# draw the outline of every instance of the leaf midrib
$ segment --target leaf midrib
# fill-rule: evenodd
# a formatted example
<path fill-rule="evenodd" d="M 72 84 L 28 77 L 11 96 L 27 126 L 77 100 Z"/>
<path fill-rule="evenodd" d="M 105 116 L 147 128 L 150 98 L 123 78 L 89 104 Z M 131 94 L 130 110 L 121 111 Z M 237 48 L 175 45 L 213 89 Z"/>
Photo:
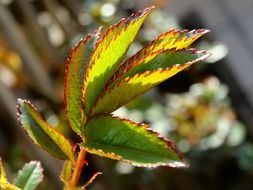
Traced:
<path fill-rule="evenodd" d="M 30 183 L 31 177 L 33 173 L 35 168 L 36 168 L 36 165 L 34 165 L 31 170 L 30 170 L 28 174 L 29 174 L 25 179 L 26 181 L 23 187 L 24 190 L 25 190 L 30 186 L 28 186 Z M 27 179 L 29 180 L 26 180 Z"/>

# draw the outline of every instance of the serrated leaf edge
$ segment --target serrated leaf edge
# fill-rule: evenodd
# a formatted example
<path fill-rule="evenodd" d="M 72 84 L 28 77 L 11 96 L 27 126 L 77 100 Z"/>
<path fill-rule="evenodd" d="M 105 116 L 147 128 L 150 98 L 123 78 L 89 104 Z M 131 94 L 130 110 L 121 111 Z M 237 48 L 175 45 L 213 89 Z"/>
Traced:
<path fill-rule="evenodd" d="M 61 160 L 64 160 L 55 154 L 53 154 L 43 148 L 39 145 L 33 140 L 25 129 L 25 128 L 22 123 L 21 118 L 22 113 L 21 115 L 20 105 L 21 107 L 20 103 L 25 103 L 29 104 L 32 108 L 33 109 L 38 113 L 39 113 L 39 112 L 36 107 L 34 107 L 32 103 L 28 100 L 24 99 L 18 99 L 18 103 L 16 107 L 17 112 L 16 113 L 18 122 L 21 127 L 24 128 L 25 133 L 32 142 L 37 146 L 43 150 L 49 153 L 49 154 L 54 156 Z M 60 132 L 55 128 L 48 124 L 48 123 L 43 117 L 41 114 L 39 114 L 40 119 L 41 119 L 47 124 L 49 128 L 53 129 L 55 132 L 64 138 L 68 141 L 72 148 L 72 152 L 73 154 L 72 158 L 69 159 L 73 161 L 74 161 L 74 157 L 73 148 L 74 147 L 71 141 L 67 138 Z M 63 151 L 62 152 L 69 158 L 67 154 Z"/>
<path fill-rule="evenodd" d="M 121 19 L 119 22 L 109 27 L 109 28 L 100 40 L 98 40 L 93 51 L 92 56 L 91 54 L 90 59 L 88 62 L 86 71 L 84 79 L 85 82 L 82 87 L 82 92 L 83 95 L 82 98 L 83 101 L 85 96 L 86 90 L 86 84 L 88 77 L 89 79 L 89 74 L 92 69 L 93 65 L 96 64 L 96 61 L 95 61 L 91 63 L 91 61 L 97 49 L 100 45 L 105 40 L 109 33 L 114 31 L 118 27 L 121 25 L 124 25 L 124 29 L 126 29 L 129 23 L 132 22 L 132 24 L 136 22 L 137 21 L 133 19 L 145 17 L 144 16 L 147 14 L 153 9 L 156 7 L 153 6 L 149 7 L 145 8 L 147 9 L 137 11 L 137 12 L 130 15 L 129 17 Z M 109 41 L 107 47 L 103 47 L 106 48 L 110 45 L 111 41 L 115 41 L 119 35 L 118 33 L 114 38 L 112 38 L 110 42 Z M 100 54 L 99 52 L 97 60 L 99 58 Z M 83 102 L 83 104 L 85 108 L 85 104 Z"/>
<path fill-rule="evenodd" d="M 23 171 L 23 168 L 24 170 L 27 166 L 28 168 L 30 164 L 33 165 L 31 164 L 35 164 L 35 168 L 39 168 L 38 169 L 41 174 L 40 178 L 39 179 L 39 183 L 43 181 L 44 176 L 43 173 L 44 169 L 42 167 L 40 162 L 38 161 L 30 161 L 29 163 L 25 163 L 25 164 L 18 172 L 17 176 L 14 181 L 15 181 L 15 185 L 16 183 L 16 181 L 20 174 L 21 175 Z"/>
<path fill-rule="evenodd" d="M 113 89 L 125 84 L 125 83 L 129 83 L 129 81 L 136 79 L 143 75 L 143 76 L 147 76 L 153 73 L 160 71 L 160 73 L 169 71 L 170 70 L 173 68 L 178 67 L 178 68 L 183 67 L 187 68 L 188 67 L 204 60 L 212 54 L 204 50 L 197 50 L 193 48 L 192 49 L 180 50 L 179 51 L 189 52 L 193 54 L 203 54 L 203 56 L 192 61 L 182 64 L 178 64 L 165 68 L 159 68 L 151 71 L 147 71 L 140 73 L 138 73 L 130 77 L 127 77 L 116 83 L 115 84 L 114 86 L 110 88 L 110 85 L 105 86 L 105 87 L 101 93 L 100 96 L 97 97 L 91 109 L 91 116 L 94 112 L 94 108 L 95 109 L 98 103 L 105 95 L 110 94 L 110 93 Z M 158 52 L 161 53 L 167 51 L 172 51 L 170 50 L 162 50 Z M 133 99 L 140 95 L 138 94 L 136 94 L 137 95 L 132 98 Z M 114 79 L 115 81 L 118 79 Z M 131 69 L 130 67 L 129 70 Z M 157 53 L 156 51 L 155 53 Z M 148 54 L 147 56 L 149 56 Z M 151 86 L 150 88 L 152 88 Z"/>
<path fill-rule="evenodd" d="M 116 160 L 122 161 L 138 167 L 142 167 L 155 168 L 161 166 L 166 166 L 174 168 L 187 167 L 188 167 L 189 164 L 184 160 L 183 155 L 180 151 L 177 150 L 175 144 L 170 140 L 162 136 L 157 132 L 151 129 L 149 125 L 147 124 L 135 122 L 134 121 L 130 119 L 117 116 L 110 114 L 102 114 L 98 116 L 93 116 L 96 117 L 107 117 L 109 116 L 113 118 L 114 119 L 120 120 L 124 122 L 127 122 L 137 127 L 142 127 L 149 133 L 154 135 L 159 139 L 167 144 L 167 147 L 171 150 L 176 153 L 181 161 L 175 161 L 172 163 L 161 163 L 151 164 L 135 163 L 129 160 L 125 160 L 123 157 L 112 152 L 106 152 L 100 149 L 94 149 L 96 148 L 89 149 L 91 148 L 84 147 L 87 151 L 88 152 L 95 154 L 96 154 L 102 157 L 107 157 Z"/>
<path fill-rule="evenodd" d="M 190 35 L 199 34 L 193 38 L 193 42 L 197 39 L 206 34 L 210 32 L 210 30 L 204 29 L 195 29 L 190 31 L 185 29 L 183 30 L 179 30 L 173 29 L 171 30 L 163 33 L 156 37 L 155 39 L 151 41 L 144 47 L 131 57 L 128 59 L 121 65 L 119 67 L 110 80 L 107 82 L 106 86 L 108 86 L 121 76 L 127 71 L 137 64 L 135 60 L 142 60 L 151 55 L 154 54 L 168 50 L 172 50 L 177 51 L 182 50 L 186 50 L 187 48 L 180 49 L 174 48 L 169 49 L 167 48 L 162 48 L 150 54 L 149 51 L 154 49 L 156 46 L 156 42 L 170 34 L 180 34 L 180 36 L 175 39 L 174 40 L 172 45 L 179 42 L 180 41 L 187 41 Z M 169 42 L 168 42 L 166 43 L 171 43 Z"/>
<path fill-rule="evenodd" d="M 67 88 L 68 74 L 69 68 L 73 55 L 78 49 L 82 44 L 86 44 L 87 41 L 93 37 L 93 36 L 98 35 L 98 39 L 101 34 L 101 31 L 102 27 L 100 27 L 92 33 L 89 33 L 86 37 L 81 39 L 72 49 L 71 52 L 68 57 L 66 63 L 64 78 L 64 100 L 65 114 L 68 119 L 67 120 L 69 124 L 69 125 L 72 129 L 74 132 L 73 126 L 71 124 L 70 119 L 68 115 L 66 107 L 67 107 L 67 93 L 68 95 Z M 87 71 L 88 65 L 85 72 L 86 73 Z M 77 133 L 75 133 L 79 135 L 80 137 L 81 135 Z M 80 133 L 81 133 L 81 127 L 80 129 Z M 85 80 L 85 77 L 82 79 Z"/>

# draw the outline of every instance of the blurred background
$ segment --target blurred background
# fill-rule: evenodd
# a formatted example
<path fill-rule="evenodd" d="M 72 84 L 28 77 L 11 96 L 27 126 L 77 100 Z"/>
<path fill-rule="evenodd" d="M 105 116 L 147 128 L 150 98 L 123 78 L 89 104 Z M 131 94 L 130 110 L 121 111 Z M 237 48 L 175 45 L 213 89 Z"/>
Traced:
<path fill-rule="evenodd" d="M 76 142 L 79 140 L 69 129 L 63 108 L 63 79 L 66 59 L 72 47 L 88 33 L 102 25 L 105 28 L 136 11 L 150 5 L 155 5 L 156 9 L 145 22 L 136 40 L 131 47 L 127 55 L 130 56 L 159 34 L 173 28 L 182 29 L 209 28 L 212 32 L 193 45 L 199 49 L 207 49 L 213 54 L 205 63 L 199 64 L 175 76 L 126 106 L 117 110 L 115 114 L 128 117 L 136 121 L 149 123 L 153 129 L 175 142 L 179 150 L 183 152 L 191 166 L 186 169 L 161 168 L 153 169 L 137 168 L 127 164 L 89 155 L 89 165 L 83 173 L 83 182 L 96 171 L 103 172 L 88 189 L 99 190 L 157 190 L 203 190 L 217 190 L 221 189 L 242 190 L 253 190 L 253 74 L 253 0 L 157 0 L 100 0 L 0 0 L 0 153 L 10 179 L 15 178 L 15 174 L 24 163 L 33 160 L 40 160 L 45 170 L 45 179 L 38 189 L 61 189 L 62 185 L 58 177 L 62 163 L 41 150 L 31 143 L 17 123 L 16 116 L 16 98 L 27 98 L 37 107 L 51 125 L 61 131 Z"/>

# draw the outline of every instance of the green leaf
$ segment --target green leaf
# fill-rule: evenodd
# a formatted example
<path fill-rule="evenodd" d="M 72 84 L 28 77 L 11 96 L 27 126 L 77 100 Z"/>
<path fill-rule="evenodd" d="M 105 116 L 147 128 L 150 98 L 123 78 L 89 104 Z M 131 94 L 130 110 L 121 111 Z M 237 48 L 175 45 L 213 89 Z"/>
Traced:
<path fill-rule="evenodd" d="M 66 161 L 63 166 L 60 177 L 61 181 L 64 182 L 65 185 L 68 184 L 71 178 L 72 172 L 72 162 L 70 161 Z"/>
<path fill-rule="evenodd" d="M 65 76 L 64 91 L 64 99 L 67 116 L 69 120 L 70 125 L 75 132 L 80 135 L 81 131 L 82 124 L 85 123 L 86 117 L 85 113 L 83 112 L 81 99 L 82 97 L 82 87 L 84 79 L 87 64 L 92 53 L 96 42 L 100 33 L 100 29 L 92 34 L 89 34 L 86 38 L 81 40 L 77 45 L 77 46 L 73 48 L 68 59 L 66 66 Z"/>
<path fill-rule="evenodd" d="M 163 165 L 164 166 L 178 167 L 187 166 L 181 159 L 181 155 L 175 150 L 174 146 L 171 142 L 160 137 L 150 129 L 149 129 L 147 125 L 137 123 L 124 119 L 116 117 L 108 116 L 103 115 L 103 116 L 94 117 L 88 122 L 84 132 L 85 141 L 84 141 L 83 145 L 88 152 L 113 159 L 125 161 L 137 166 L 155 167 Z"/>
<path fill-rule="evenodd" d="M 123 78 L 123 75 L 126 75 L 126 72 L 131 69 L 135 66 L 142 63 L 145 63 L 154 58 L 159 54 L 168 50 L 181 50 L 186 48 L 190 46 L 192 43 L 205 34 L 209 32 L 209 30 L 203 29 L 199 29 L 197 30 L 193 30 L 189 31 L 185 30 L 177 31 L 179 30 L 172 30 L 164 33 L 160 35 L 137 53 L 128 59 L 121 65 L 119 67 L 115 72 L 111 78 L 107 83 L 106 86 L 111 86 L 115 80 L 115 79 L 120 80 L 118 79 Z M 160 63 L 154 63 L 154 67 L 155 66 Z"/>
<path fill-rule="evenodd" d="M 72 146 L 69 140 L 66 138 L 60 133 L 55 129 L 48 124 L 46 122 L 34 107 L 28 101 L 24 100 L 18 99 L 18 104 L 17 108 L 18 110 L 18 114 L 17 112 L 18 119 L 21 125 L 25 130 L 29 136 L 34 142 L 36 144 L 51 154 L 61 159 L 67 160 L 66 159 L 74 160 L 74 154 L 72 150 Z"/>
<path fill-rule="evenodd" d="M 193 64 L 201 61 L 210 55 L 203 51 L 187 50 L 189 51 L 179 51 L 170 50 L 158 53 L 156 57 L 152 57 L 151 59 L 137 60 L 138 64 L 127 71 L 119 80 L 115 79 L 115 81 L 112 86 L 104 89 L 100 96 L 97 100 L 92 109 L 91 115 L 97 115 L 103 113 L 110 113 L 120 107 L 128 103 L 133 99 L 139 96 L 147 91 L 151 88 L 155 86 L 179 72 L 185 69 Z"/>
<path fill-rule="evenodd" d="M 23 190 L 33 190 L 38 186 L 41 181 L 42 183 L 43 175 L 43 170 L 41 166 L 40 162 L 35 161 L 31 161 L 30 163 L 24 165 L 24 167 L 18 173 L 18 175 L 15 181 L 15 185 Z"/>
<path fill-rule="evenodd" d="M 96 98 L 101 92 L 103 88 L 106 83 L 110 78 L 123 59 L 125 54 L 140 28 L 143 22 L 153 7 L 152 7 L 144 10 L 145 11 L 140 11 L 126 19 L 122 20 L 117 24 L 108 29 L 108 30 L 101 40 L 97 43 L 94 51 L 88 64 L 88 66 L 83 87 L 83 99 L 85 112 L 88 113 Z"/>

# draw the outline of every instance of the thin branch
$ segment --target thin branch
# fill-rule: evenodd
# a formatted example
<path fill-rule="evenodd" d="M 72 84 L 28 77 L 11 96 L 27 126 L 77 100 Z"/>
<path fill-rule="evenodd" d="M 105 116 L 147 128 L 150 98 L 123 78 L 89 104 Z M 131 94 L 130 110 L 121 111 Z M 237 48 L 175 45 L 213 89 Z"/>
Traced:
<path fill-rule="evenodd" d="M 85 149 L 81 147 L 80 152 L 79 152 L 77 160 L 75 164 L 73 173 L 72 177 L 70 181 L 69 188 L 68 186 L 69 190 L 70 190 L 75 187 L 78 183 L 82 170 L 84 165 L 87 164 L 86 159 L 85 161 L 86 151 Z"/>

